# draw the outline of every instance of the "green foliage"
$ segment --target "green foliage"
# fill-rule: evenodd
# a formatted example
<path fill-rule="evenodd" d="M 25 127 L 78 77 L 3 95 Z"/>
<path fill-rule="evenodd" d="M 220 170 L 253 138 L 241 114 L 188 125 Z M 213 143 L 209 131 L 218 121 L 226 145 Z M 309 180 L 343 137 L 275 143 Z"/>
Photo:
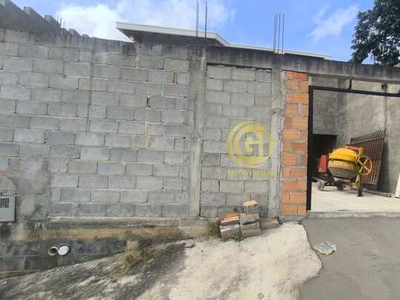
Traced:
<path fill-rule="evenodd" d="M 122 267 L 123 272 L 126 272 L 143 261 L 143 254 L 142 250 L 135 250 L 137 251 L 132 251 L 124 256 Z"/>
<path fill-rule="evenodd" d="M 358 13 L 358 21 L 353 35 L 352 46 L 353 51 L 352 58 L 353 62 L 361 63 L 370 56 L 379 64 L 384 65 L 393 66 L 399 62 L 400 32 L 400 0 L 375 0 L 373 9 Z"/>
<path fill-rule="evenodd" d="M 236 235 L 230 238 L 226 238 L 222 237 L 219 239 L 223 242 L 224 242 L 228 241 L 233 240 L 237 242 L 240 242 L 244 240 L 245 239 L 241 234 L 237 234 L 239 235 Z"/>
<path fill-rule="evenodd" d="M 210 220 L 208 223 L 207 231 L 207 235 L 211 237 L 221 237 L 219 226 L 219 222 L 216 220 Z"/>
<path fill-rule="evenodd" d="M 240 242 L 244 240 L 245 238 L 241 235 L 237 235 L 232 238 L 232 239 L 236 241 L 236 242 Z"/>
<path fill-rule="evenodd" d="M 132 250 L 124 256 L 124 258 L 122 266 L 122 270 L 123 272 L 127 272 L 137 265 L 143 263 L 147 263 L 152 257 L 154 253 L 154 248 L 150 247 L 147 248 Z"/>

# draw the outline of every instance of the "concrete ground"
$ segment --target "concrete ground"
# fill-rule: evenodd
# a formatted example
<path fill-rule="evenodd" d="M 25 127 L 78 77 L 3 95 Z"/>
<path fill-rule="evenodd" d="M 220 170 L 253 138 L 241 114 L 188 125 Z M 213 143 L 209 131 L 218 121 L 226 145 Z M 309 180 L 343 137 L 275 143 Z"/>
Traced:
<path fill-rule="evenodd" d="M 400 219 L 394 218 L 340 218 L 336 219 L 306 219 L 303 223 L 308 234 L 311 245 L 324 241 L 334 242 L 338 247 L 337 251 L 329 256 L 319 255 L 323 265 L 317 277 L 311 280 L 301 288 L 301 296 L 302 300 L 335 300 L 340 299 L 363 300 L 396 300 L 400 299 L 400 223 Z"/>
<path fill-rule="evenodd" d="M 196 247 L 187 252 L 184 268 L 176 277 L 175 283 L 171 285 L 166 282 L 161 281 L 143 294 L 139 299 L 146 300 L 163 299 L 184 300 L 192 299 L 223 300 L 236 300 L 273 299 L 280 300 L 299 299 L 298 287 L 308 279 L 316 275 L 321 266 L 320 261 L 310 247 L 303 226 L 295 224 L 286 224 L 277 229 L 268 230 L 260 236 L 247 239 L 240 243 L 232 241 L 222 243 L 216 240 L 209 242 L 197 244 Z"/>
<path fill-rule="evenodd" d="M 334 187 L 327 186 L 323 191 L 319 191 L 313 184 L 312 193 L 312 211 L 322 211 L 326 212 L 339 211 L 374 212 L 400 212 L 400 199 L 396 198 L 389 198 L 364 192 L 364 197 L 357 197 L 357 191 L 347 188 L 343 191 L 339 191 Z"/>
<path fill-rule="evenodd" d="M 103 300 L 107 299 L 178 300 L 202 299 L 207 300 L 252 300 L 256 299 L 289 300 L 298 299 L 300 286 L 306 281 L 317 274 L 321 267 L 321 263 L 317 256 L 311 249 L 303 226 L 289 223 L 278 228 L 264 231 L 262 235 L 246 239 L 240 242 L 215 239 L 196 241 L 194 248 L 182 248 L 177 245 L 165 248 L 145 264 L 137 266 L 127 272 L 120 271 L 125 262 L 124 254 L 73 266 L 69 266 L 0 281 L 0 299 L 21 299 L 25 300 L 50 299 L 80 299 Z"/>

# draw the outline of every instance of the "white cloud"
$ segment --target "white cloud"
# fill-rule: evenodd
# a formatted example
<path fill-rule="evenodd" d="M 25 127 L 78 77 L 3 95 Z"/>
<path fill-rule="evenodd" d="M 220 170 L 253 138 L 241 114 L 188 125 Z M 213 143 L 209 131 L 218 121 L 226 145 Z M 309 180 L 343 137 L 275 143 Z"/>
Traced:
<path fill-rule="evenodd" d="M 91 6 L 69 5 L 63 4 L 56 13 L 58 17 L 62 18 L 66 28 L 72 28 L 77 30 L 78 32 L 101 38 L 120 39 L 126 39 L 116 28 L 115 21 L 122 21 L 141 24 L 165 26 L 190 29 L 195 29 L 196 9 L 196 0 L 118 0 L 114 8 L 101 4 Z M 234 18 L 235 11 L 228 7 L 229 0 L 208 0 L 208 26 L 210 30 L 214 30 L 228 22 Z M 200 28 L 204 28 L 204 0 L 200 0 Z"/>
<path fill-rule="evenodd" d="M 323 22 L 323 18 L 330 7 L 329 5 L 325 4 L 318 12 L 316 16 L 313 18 L 313 22 L 317 24 L 319 24 Z"/>
<path fill-rule="evenodd" d="M 359 10 L 358 5 L 353 5 L 345 9 L 338 9 L 334 11 L 331 15 L 326 15 L 328 8 L 327 6 L 323 7 L 318 13 L 314 20 L 316 27 L 310 34 L 314 39 L 316 41 L 328 36 L 339 36 L 344 28 L 353 21 L 356 17 Z"/>
<path fill-rule="evenodd" d="M 105 5 L 101 4 L 97 4 L 96 6 L 87 6 L 87 7 L 75 5 L 61 5 L 60 9 L 56 13 L 57 16 L 62 19 L 63 25 L 67 28 L 71 28 L 76 30 L 80 33 L 101 38 L 120 39 L 124 39 L 124 35 L 115 29 L 115 21 L 126 21 L 116 10 L 111 9 Z"/>

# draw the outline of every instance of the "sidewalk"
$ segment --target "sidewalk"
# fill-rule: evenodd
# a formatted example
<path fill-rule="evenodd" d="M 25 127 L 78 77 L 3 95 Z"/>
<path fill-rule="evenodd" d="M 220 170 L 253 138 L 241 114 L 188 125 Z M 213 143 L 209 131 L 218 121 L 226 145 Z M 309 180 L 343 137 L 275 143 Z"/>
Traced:
<path fill-rule="evenodd" d="M 340 299 L 363 300 L 400 300 L 400 219 L 396 218 L 340 218 L 338 219 L 307 219 L 303 223 L 308 234 L 311 245 L 324 241 L 334 242 L 338 247 L 338 251 L 328 256 L 318 255 L 324 264 L 317 277 L 311 280 L 301 288 L 301 296 L 302 300 L 335 300 Z"/>

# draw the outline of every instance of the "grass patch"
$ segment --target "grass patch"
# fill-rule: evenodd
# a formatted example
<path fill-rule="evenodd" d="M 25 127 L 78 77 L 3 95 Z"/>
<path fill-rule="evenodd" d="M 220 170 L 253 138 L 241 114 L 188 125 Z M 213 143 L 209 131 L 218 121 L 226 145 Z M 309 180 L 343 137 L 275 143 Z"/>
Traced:
<path fill-rule="evenodd" d="M 242 240 L 246 239 L 241 235 L 237 235 L 231 238 L 235 241 L 238 242 L 244 241 Z"/>
<path fill-rule="evenodd" d="M 221 237 L 220 239 L 223 243 L 224 242 L 228 241 L 233 240 L 237 242 L 240 242 L 244 240 L 245 238 L 241 235 L 235 235 L 235 236 L 228 238 Z"/>
<path fill-rule="evenodd" d="M 211 237 L 216 237 L 220 238 L 221 236 L 219 226 L 219 222 L 216 220 L 211 220 L 208 222 L 207 229 L 207 235 Z"/>
<path fill-rule="evenodd" d="M 133 250 L 126 254 L 123 260 L 122 267 L 123 272 L 127 272 L 133 268 L 134 267 L 140 264 L 146 264 L 153 256 L 154 252 L 154 248 L 150 247 L 146 248 Z"/>

